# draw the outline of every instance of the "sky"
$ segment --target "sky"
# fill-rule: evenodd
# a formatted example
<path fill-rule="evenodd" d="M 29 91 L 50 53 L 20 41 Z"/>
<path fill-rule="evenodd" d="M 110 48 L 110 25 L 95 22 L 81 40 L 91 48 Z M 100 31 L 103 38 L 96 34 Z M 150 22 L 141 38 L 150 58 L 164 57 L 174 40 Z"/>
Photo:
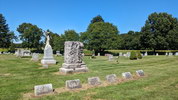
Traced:
<path fill-rule="evenodd" d="M 126 33 L 131 30 L 136 31 L 140 31 L 141 27 L 144 26 L 146 20 L 151 13 L 156 12 L 166 12 L 173 15 L 173 17 L 174 17 L 178 18 L 178 0 L 0 0 L 0 11 L 4 16 L 11 31 L 14 31 L 16 35 L 20 35 L 19 34 L 16 30 L 19 25 L 25 22 L 27 23 L 31 23 L 38 26 L 40 28 L 44 30 L 48 29 L 55 33 L 62 34 L 63 34 L 65 30 L 72 29 L 73 29 L 78 33 L 86 31 L 87 28 L 92 18 L 98 15 L 101 15 L 105 21 L 105 22 L 109 22 L 117 26 L 118 30 L 122 33 Z"/>

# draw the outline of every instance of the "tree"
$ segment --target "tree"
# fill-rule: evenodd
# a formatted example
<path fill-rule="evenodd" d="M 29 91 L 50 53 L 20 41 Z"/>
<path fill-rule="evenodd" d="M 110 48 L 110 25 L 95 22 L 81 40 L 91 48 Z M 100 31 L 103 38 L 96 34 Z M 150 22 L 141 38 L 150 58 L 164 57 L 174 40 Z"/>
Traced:
<path fill-rule="evenodd" d="M 79 34 L 76 33 L 75 30 L 67 30 L 63 33 L 65 34 L 63 35 L 65 39 L 65 41 L 79 41 Z"/>
<path fill-rule="evenodd" d="M 16 38 L 14 34 L 14 32 L 10 32 L 8 26 L 8 24 L 6 24 L 6 21 L 3 15 L 1 13 L 0 16 L 0 47 L 5 48 L 9 48 L 13 41 L 13 39 L 15 39 Z"/>
<path fill-rule="evenodd" d="M 97 52 L 95 53 L 100 52 L 102 53 L 105 49 L 112 49 L 116 47 L 118 43 L 116 42 L 118 38 L 118 32 L 119 34 L 117 27 L 110 23 L 101 21 L 97 22 L 95 21 L 96 22 L 92 21 L 96 19 L 96 17 L 94 17 L 91 22 L 91 23 L 88 27 L 87 31 L 82 33 L 81 34 L 81 39 L 86 45 L 87 43 L 87 49 L 91 50 L 95 50 Z M 95 23 L 92 23 L 93 22 Z"/>
<path fill-rule="evenodd" d="M 96 22 L 104 22 L 103 18 L 99 15 L 95 17 L 91 20 L 91 24 L 95 23 Z"/>
<path fill-rule="evenodd" d="M 40 49 L 41 47 L 41 41 L 40 41 L 43 35 L 42 29 L 38 28 L 37 26 L 30 23 L 22 23 L 17 29 L 17 30 L 20 34 L 20 40 L 24 41 L 22 43 L 23 47 L 34 48 Z"/>
<path fill-rule="evenodd" d="M 140 48 L 140 40 L 139 42 L 140 38 L 140 32 L 129 31 L 128 33 L 122 34 L 120 36 L 122 41 L 118 43 L 121 45 L 121 48 L 118 49 L 132 50 L 137 50 L 135 49 L 139 50 Z"/>
<path fill-rule="evenodd" d="M 140 42 L 143 48 L 146 49 L 154 49 L 152 50 L 161 49 L 178 49 L 178 32 L 178 20 L 171 15 L 166 13 L 152 13 L 148 18 L 146 21 L 145 26 L 142 27 L 141 32 L 142 33 L 140 38 Z M 175 47 L 176 45 L 177 47 Z M 177 37 L 174 37 L 175 36 Z"/>
<path fill-rule="evenodd" d="M 50 32 L 50 38 L 51 36 L 50 44 L 52 47 L 54 51 L 56 51 L 60 50 L 62 53 L 64 50 L 64 46 L 65 38 L 64 37 L 57 34 L 58 33 L 53 33 L 52 31 L 48 30 L 46 30 Z"/>

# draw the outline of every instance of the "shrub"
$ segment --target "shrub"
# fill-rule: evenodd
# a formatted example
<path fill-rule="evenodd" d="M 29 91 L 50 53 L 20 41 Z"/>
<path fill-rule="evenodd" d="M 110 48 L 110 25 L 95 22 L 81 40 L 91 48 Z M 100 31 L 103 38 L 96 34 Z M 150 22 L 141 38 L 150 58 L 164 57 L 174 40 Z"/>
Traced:
<path fill-rule="evenodd" d="M 137 57 L 138 59 L 142 59 L 142 56 L 140 52 L 137 52 Z"/>
<path fill-rule="evenodd" d="M 130 56 L 130 60 L 137 60 L 137 57 L 136 52 L 132 51 Z"/>

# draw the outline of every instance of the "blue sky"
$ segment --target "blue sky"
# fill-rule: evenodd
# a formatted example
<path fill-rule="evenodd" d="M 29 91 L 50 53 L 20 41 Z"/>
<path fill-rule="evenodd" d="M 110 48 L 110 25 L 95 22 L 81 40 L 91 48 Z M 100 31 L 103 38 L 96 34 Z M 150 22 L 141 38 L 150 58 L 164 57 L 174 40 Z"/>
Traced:
<path fill-rule="evenodd" d="M 21 24 L 24 22 L 31 23 L 36 25 L 44 30 L 50 29 L 52 31 L 59 34 L 63 34 L 65 30 L 69 29 L 73 29 L 77 32 L 84 32 L 89 24 L 92 18 L 98 15 L 101 15 L 106 22 L 110 22 L 117 26 L 121 34 L 130 31 L 128 30 L 139 31 L 144 24 L 146 19 L 147 19 L 148 15 L 154 12 L 166 12 L 173 15 L 173 17 L 177 17 L 178 19 L 178 0 L 0 0 L 0 13 L 2 13 L 5 17 L 9 26 L 10 30 L 15 31 L 16 35 L 18 35 L 18 32 L 16 32 L 16 28 Z"/>

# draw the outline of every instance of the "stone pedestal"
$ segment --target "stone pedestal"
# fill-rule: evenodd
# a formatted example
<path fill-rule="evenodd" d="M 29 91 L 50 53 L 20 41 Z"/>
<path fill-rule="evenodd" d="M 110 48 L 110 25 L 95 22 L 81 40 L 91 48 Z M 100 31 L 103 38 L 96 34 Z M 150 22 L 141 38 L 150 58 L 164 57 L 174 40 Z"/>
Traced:
<path fill-rule="evenodd" d="M 64 59 L 64 63 L 62 64 L 62 68 L 59 68 L 59 71 L 66 74 L 68 73 L 79 72 L 87 72 L 88 70 L 88 69 L 85 63 L 82 61 L 83 43 L 74 41 L 66 41 L 65 44 Z"/>
<path fill-rule="evenodd" d="M 45 64 L 49 65 L 47 64 L 56 64 L 56 61 L 53 57 L 53 52 L 52 47 L 48 44 L 46 44 L 44 51 L 44 56 L 42 60 L 41 59 L 41 64 L 45 65 Z"/>

